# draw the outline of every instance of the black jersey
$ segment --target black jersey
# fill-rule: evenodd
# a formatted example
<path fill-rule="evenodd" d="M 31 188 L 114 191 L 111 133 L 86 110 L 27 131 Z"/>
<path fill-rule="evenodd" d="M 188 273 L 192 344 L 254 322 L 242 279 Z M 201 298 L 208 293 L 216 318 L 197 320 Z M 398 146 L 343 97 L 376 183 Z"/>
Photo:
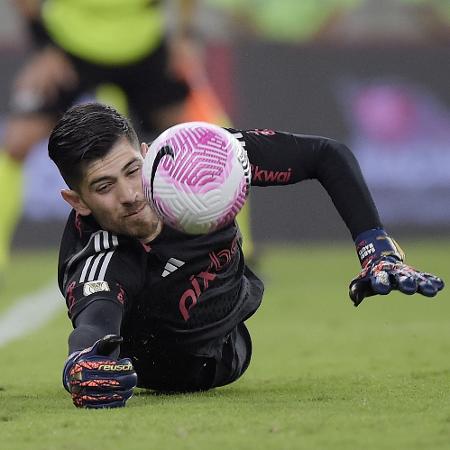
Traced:
<path fill-rule="evenodd" d="M 65 297 L 72 320 L 91 303 L 99 299 L 112 301 L 123 310 L 122 334 L 126 342 L 143 343 L 153 340 L 186 347 L 196 354 L 212 355 L 215 350 L 208 344 L 224 337 L 237 325 L 252 315 L 261 303 L 264 284 L 245 266 L 238 227 L 235 223 L 209 234 L 201 235 L 188 235 L 164 226 L 157 238 L 148 245 L 141 244 L 137 239 L 115 235 L 100 228 L 92 218 L 82 218 L 71 212 L 62 240 L 59 265 L 59 286 Z M 228 129 L 238 138 L 247 150 L 252 169 L 252 186 L 268 186 L 292 184 L 308 178 L 317 178 L 327 190 L 341 215 L 354 236 L 367 229 L 380 226 L 378 215 L 353 155 L 346 147 L 330 139 L 264 130 L 243 131 Z"/>
<path fill-rule="evenodd" d="M 122 333 L 126 341 L 143 342 L 153 339 L 169 340 L 172 344 L 193 347 L 227 334 L 239 323 L 248 318 L 258 307 L 261 301 L 263 288 L 261 281 L 245 266 L 242 254 L 239 231 L 235 224 L 213 233 L 202 235 L 185 235 L 165 225 L 158 237 L 148 245 L 144 245 L 135 239 L 124 236 L 118 236 L 98 228 L 93 220 L 86 220 L 72 212 L 67 223 L 61 246 L 59 284 L 66 297 L 70 317 L 74 320 L 79 312 L 98 299 L 106 299 L 116 302 L 123 310 Z"/>

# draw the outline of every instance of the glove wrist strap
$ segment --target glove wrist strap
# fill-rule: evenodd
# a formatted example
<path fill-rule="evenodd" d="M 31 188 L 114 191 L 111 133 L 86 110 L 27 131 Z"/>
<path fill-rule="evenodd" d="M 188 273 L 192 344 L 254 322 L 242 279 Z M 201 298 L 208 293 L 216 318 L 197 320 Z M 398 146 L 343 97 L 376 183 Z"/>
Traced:
<path fill-rule="evenodd" d="M 402 250 L 396 242 L 396 241 L 388 236 L 384 229 L 378 228 L 380 229 L 372 229 L 364 232 L 358 235 L 355 240 L 356 250 L 362 267 L 364 268 L 372 261 L 377 260 L 382 257 L 386 257 L 391 256 L 403 262 L 405 256 Z"/>

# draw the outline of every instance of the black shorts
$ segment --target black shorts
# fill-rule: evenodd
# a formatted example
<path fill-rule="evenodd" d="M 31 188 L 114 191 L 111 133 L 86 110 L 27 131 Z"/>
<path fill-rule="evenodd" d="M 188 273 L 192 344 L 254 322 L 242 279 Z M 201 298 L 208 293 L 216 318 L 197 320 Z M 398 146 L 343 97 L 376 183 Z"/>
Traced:
<path fill-rule="evenodd" d="M 109 83 L 119 86 L 123 90 L 127 97 L 130 112 L 138 128 L 150 132 L 158 131 L 151 121 L 152 113 L 165 106 L 169 106 L 183 101 L 188 96 L 189 88 L 185 81 L 170 73 L 168 66 L 168 55 L 167 46 L 164 41 L 155 51 L 139 61 L 126 65 L 109 66 L 97 65 L 66 53 L 67 57 L 71 60 L 79 78 L 79 83 L 70 90 L 61 90 L 56 98 L 51 100 L 43 100 L 42 104 L 32 110 L 21 110 L 14 100 L 14 95 L 11 103 L 13 109 L 12 113 L 19 114 L 41 113 L 58 117 L 79 98 L 81 94 L 89 92 L 99 85 Z"/>
<path fill-rule="evenodd" d="M 212 388 L 226 385 L 235 381 L 245 372 L 249 365 L 252 352 L 251 337 L 244 323 L 240 323 L 222 341 L 222 348 L 220 354 L 217 358 L 213 358 L 198 356 L 181 351 L 177 352 L 175 348 L 162 347 L 158 348 L 152 347 L 147 347 L 128 348 L 122 344 L 121 357 L 130 357 L 138 376 L 138 387 L 165 392 L 187 392 L 204 391 Z"/>

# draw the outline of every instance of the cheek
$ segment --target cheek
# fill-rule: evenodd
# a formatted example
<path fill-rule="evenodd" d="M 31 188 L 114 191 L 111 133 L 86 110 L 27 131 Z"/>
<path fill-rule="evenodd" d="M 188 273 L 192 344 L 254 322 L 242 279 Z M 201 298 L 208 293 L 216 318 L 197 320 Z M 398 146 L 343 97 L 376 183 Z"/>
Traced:
<path fill-rule="evenodd" d="M 113 199 L 108 196 L 103 196 L 100 200 L 96 202 L 96 204 L 92 210 L 94 211 L 94 215 L 98 222 L 109 223 L 115 220 L 116 215 L 116 208 L 117 202 Z"/>
<path fill-rule="evenodd" d="M 144 195 L 143 194 L 144 192 L 143 179 L 140 171 L 139 174 L 139 175 L 135 177 L 135 178 L 133 181 L 133 189 L 140 194 Z"/>

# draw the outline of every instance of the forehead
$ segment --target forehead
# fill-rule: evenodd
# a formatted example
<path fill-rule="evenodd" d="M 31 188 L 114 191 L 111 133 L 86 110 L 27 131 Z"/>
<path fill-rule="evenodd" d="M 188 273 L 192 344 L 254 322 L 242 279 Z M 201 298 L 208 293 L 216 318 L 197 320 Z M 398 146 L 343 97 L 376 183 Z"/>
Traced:
<path fill-rule="evenodd" d="M 143 159 L 138 149 L 131 144 L 126 138 L 121 138 L 113 145 L 108 153 L 103 157 L 89 162 L 84 169 L 83 178 L 83 184 L 88 185 L 95 181 L 97 179 L 105 177 L 113 177 L 119 174 L 122 169 L 131 161 L 135 159 Z"/>

